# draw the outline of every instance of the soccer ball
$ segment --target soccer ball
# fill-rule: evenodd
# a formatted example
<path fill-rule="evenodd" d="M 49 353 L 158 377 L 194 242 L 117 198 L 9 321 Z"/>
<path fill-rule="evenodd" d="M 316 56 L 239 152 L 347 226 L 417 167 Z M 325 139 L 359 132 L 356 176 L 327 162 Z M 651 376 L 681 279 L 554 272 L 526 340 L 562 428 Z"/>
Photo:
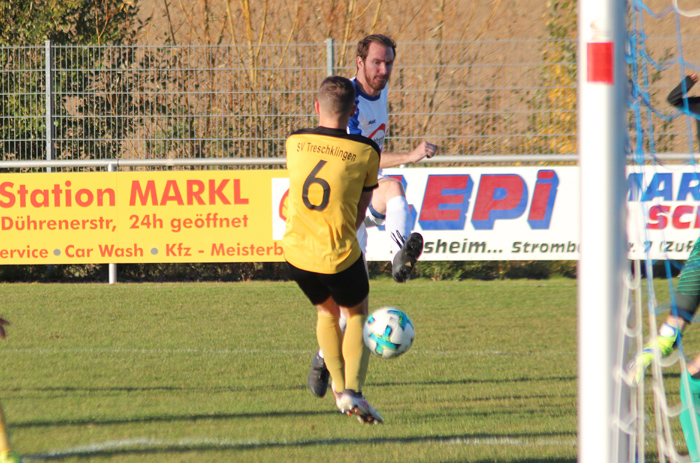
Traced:
<path fill-rule="evenodd" d="M 396 358 L 409 350 L 413 343 L 415 335 L 414 327 L 410 319 L 406 313 L 395 307 L 382 307 L 369 315 L 364 325 L 363 334 L 365 343 L 373 354 L 385 359 Z"/>

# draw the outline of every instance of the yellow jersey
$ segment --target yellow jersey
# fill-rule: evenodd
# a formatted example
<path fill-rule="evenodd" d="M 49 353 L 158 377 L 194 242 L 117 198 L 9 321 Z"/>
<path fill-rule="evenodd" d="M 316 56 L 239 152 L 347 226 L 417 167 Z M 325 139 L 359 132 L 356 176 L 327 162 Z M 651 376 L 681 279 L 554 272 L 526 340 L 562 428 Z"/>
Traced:
<path fill-rule="evenodd" d="M 290 180 L 287 208 L 286 230 L 282 242 L 286 260 L 300 269 L 317 273 L 334 274 L 343 271 L 357 261 L 362 252 L 356 237 L 356 222 L 359 201 L 363 191 L 372 190 L 378 186 L 377 175 L 379 166 L 380 152 L 378 145 L 367 137 L 349 134 L 344 130 L 318 127 L 314 129 L 304 129 L 293 133 L 286 141 L 287 166 Z"/>

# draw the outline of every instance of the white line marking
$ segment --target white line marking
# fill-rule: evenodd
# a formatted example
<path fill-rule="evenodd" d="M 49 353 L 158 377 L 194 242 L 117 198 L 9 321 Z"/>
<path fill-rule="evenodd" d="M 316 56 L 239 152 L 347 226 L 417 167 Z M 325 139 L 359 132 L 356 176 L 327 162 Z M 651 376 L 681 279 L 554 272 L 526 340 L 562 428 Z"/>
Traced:
<path fill-rule="evenodd" d="M 38 454 L 23 456 L 23 460 L 49 460 L 74 456 L 82 456 L 105 452 L 115 452 L 149 450 L 161 450 L 174 451 L 180 449 L 195 450 L 199 447 L 204 448 L 236 449 L 241 448 L 303 446 L 342 445 L 349 443 L 362 442 L 361 438 L 356 441 L 351 439 L 279 441 L 235 440 L 212 438 L 188 438 L 173 440 L 153 439 L 144 437 L 109 441 L 89 444 L 60 450 L 56 450 Z M 413 443 L 437 443 L 445 445 L 522 446 L 551 446 L 574 447 L 578 444 L 576 438 L 517 438 L 501 437 L 483 438 L 466 437 L 432 438 L 428 437 L 415 439 L 386 437 L 377 440 L 392 443 L 402 441 Z"/>

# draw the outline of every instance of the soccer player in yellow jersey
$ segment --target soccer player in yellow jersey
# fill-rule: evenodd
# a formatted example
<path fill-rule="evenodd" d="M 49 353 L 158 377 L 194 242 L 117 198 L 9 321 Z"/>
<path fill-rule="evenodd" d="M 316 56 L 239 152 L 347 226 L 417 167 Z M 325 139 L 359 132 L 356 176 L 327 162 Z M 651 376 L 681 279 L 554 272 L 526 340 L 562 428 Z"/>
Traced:
<path fill-rule="evenodd" d="M 5 423 L 3 417 L 2 411 L 0 408 L 0 463 L 19 463 L 20 459 L 19 455 L 10 450 Z M 5 329 L 4 327 L 10 323 L 0 317 L 0 338 L 5 339 L 6 335 Z"/>
<path fill-rule="evenodd" d="M 417 162 L 425 158 L 432 158 L 439 148 L 434 144 L 424 141 L 409 152 L 381 152 L 380 169 L 377 188 L 373 193 L 372 200 L 367 212 L 364 226 L 358 229 L 358 240 L 362 248 L 366 251 L 367 237 L 366 227 L 385 225 L 386 235 L 393 237 L 389 241 L 394 256 L 392 260 L 392 275 L 397 282 L 402 283 L 409 279 L 417 260 L 423 249 L 423 238 L 421 234 L 413 231 L 413 221 L 402 182 L 382 174 L 381 169 Z M 348 121 L 347 133 L 364 135 L 376 142 L 381 150 L 389 130 L 388 85 L 392 74 L 396 53 L 396 43 L 390 37 L 380 34 L 373 34 L 365 37 L 357 43 L 356 74 L 351 80 L 354 84 L 356 93 L 355 102 L 356 110 Z M 323 353 L 320 349 L 313 357 L 307 383 L 312 393 L 318 397 L 324 397 L 328 389 L 329 374 L 324 362 Z"/>
<path fill-rule="evenodd" d="M 336 404 L 342 413 L 355 414 L 362 423 L 383 423 L 382 417 L 365 399 L 362 390 L 369 364 L 369 351 L 363 340 L 363 326 L 368 313 L 369 281 L 363 254 L 357 239 L 357 232 L 376 187 L 380 156 L 379 146 L 367 137 L 346 133 L 348 120 L 355 110 L 355 91 L 353 83 L 344 77 L 333 76 L 325 78 L 320 87 L 315 108 L 319 116 L 319 127 L 295 131 L 286 141 L 287 166 L 290 180 L 286 229 L 282 244 L 291 275 L 317 310 L 317 340 L 324 353 L 326 365 L 330 373 Z M 346 316 L 347 322 L 344 335 L 339 324 L 341 312 Z"/>

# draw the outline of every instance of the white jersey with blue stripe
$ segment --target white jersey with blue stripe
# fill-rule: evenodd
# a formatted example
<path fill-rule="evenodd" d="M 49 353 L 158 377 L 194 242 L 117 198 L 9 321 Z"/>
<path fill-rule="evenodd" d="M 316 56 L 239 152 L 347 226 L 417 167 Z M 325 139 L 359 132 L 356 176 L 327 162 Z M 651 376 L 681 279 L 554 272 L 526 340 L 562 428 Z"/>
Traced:
<path fill-rule="evenodd" d="M 382 151 L 384 141 L 388 132 L 388 85 L 383 89 L 377 97 L 370 97 L 361 91 L 354 76 L 351 80 L 355 86 L 356 94 L 355 102 L 357 109 L 350 119 L 348 125 L 348 133 L 361 135 L 373 140 Z M 365 223 L 357 229 L 357 238 L 364 255 L 367 248 L 367 241 L 366 222 L 378 226 L 384 224 L 385 216 L 377 213 L 370 205 L 367 209 Z M 382 170 L 379 169 L 378 179 L 383 179 Z"/>
<path fill-rule="evenodd" d="M 377 97 L 370 97 L 362 92 L 356 82 L 356 78 L 351 79 L 355 86 L 356 93 L 355 104 L 358 106 L 356 112 L 352 115 L 348 124 L 348 133 L 353 134 L 359 134 L 371 139 L 382 149 L 385 138 L 388 132 L 388 85 L 383 89 Z"/>

